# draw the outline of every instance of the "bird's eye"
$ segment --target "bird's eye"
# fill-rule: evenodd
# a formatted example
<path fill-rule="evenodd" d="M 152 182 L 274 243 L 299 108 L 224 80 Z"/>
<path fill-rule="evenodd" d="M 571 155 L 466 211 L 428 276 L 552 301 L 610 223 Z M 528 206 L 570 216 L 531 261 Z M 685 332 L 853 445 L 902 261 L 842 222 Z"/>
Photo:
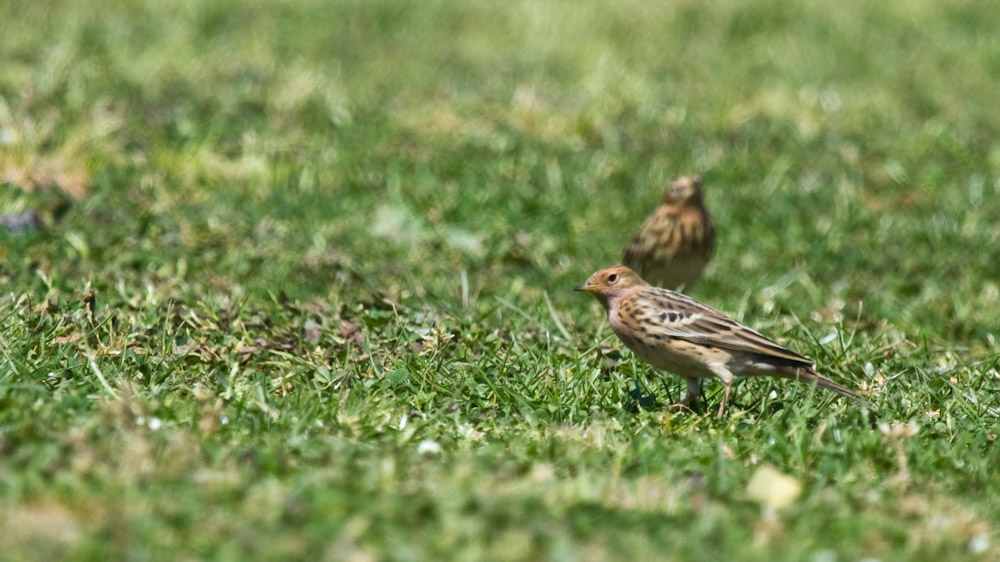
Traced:
<path fill-rule="evenodd" d="M 613 283 L 617 280 L 618 277 L 617 274 L 612 274 L 608 276 L 608 282 Z"/>

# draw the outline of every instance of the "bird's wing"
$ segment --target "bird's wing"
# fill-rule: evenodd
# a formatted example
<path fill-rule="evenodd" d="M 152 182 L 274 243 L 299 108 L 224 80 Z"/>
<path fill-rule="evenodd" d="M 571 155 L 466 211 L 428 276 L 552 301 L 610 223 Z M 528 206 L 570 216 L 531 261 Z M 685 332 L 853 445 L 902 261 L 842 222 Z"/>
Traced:
<path fill-rule="evenodd" d="M 784 348 L 757 332 L 727 317 L 721 313 L 682 294 L 654 287 L 648 287 L 637 293 L 634 310 L 641 312 L 653 326 L 652 330 L 658 331 L 666 336 L 734 351 L 751 353 L 788 360 L 810 366 L 814 363 L 810 359 Z"/>
<path fill-rule="evenodd" d="M 649 245 L 650 243 L 649 237 L 644 235 L 644 230 L 640 230 L 638 234 L 634 237 L 626 249 L 623 256 L 622 263 L 627 266 L 638 272 L 642 273 L 642 257 L 650 251 Z"/>
<path fill-rule="evenodd" d="M 707 210 L 702 209 L 705 227 L 705 238 L 704 243 L 706 250 L 706 259 L 710 259 L 713 255 L 715 251 L 716 241 L 716 232 L 714 220 Z"/>
<path fill-rule="evenodd" d="M 640 273 L 643 259 L 656 251 L 658 246 L 669 247 L 674 243 L 674 227 L 677 220 L 676 214 L 663 208 L 659 208 L 647 217 L 625 251 L 622 263 Z"/>
<path fill-rule="evenodd" d="M 636 236 L 627 247 L 624 253 L 622 260 L 623 265 L 637 271 L 641 271 L 639 260 L 639 256 L 641 252 L 641 240 L 639 236 Z"/>

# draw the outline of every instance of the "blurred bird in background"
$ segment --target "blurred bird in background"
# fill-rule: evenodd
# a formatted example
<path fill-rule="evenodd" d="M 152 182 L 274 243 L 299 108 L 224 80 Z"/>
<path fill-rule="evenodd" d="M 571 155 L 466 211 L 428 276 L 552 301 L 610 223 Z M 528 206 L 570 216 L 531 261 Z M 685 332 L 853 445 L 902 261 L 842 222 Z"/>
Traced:
<path fill-rule="evenodd" d="M 661 205 L 647 217 L 640 229 L 624 253 L 623 263 L 651 284 L 675 291 L 690 289 L 698 280 L 712 256 L 715 246 L 715 230 L 712 218 L 704 204 L 701 178 L 697 176 L 683 176 L 671 182 L 665 189 Z"/>

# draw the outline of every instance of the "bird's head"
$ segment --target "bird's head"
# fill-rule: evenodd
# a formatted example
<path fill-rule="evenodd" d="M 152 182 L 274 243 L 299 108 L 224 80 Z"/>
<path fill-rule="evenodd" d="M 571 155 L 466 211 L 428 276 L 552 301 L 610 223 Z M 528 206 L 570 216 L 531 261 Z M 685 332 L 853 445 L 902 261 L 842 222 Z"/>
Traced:
<path fill-rule="evenodd" d="M 591 293 L 606 305 L 610 302 L 626 294 L 636 287 L 646 286 L 647 284 L 640 276 L 628 267 L 619 266 L 600 270 L 592 274 L 583 285 L 574 288 L 575 291 L 583 291 Z"/>
<path fill-rule="evenodd" d="M 702 190 L 703 184 L 700 176 L 683 176 L 671 182 L 664 190 L 663 201 L 665 204 L 676 205 L 700 205 L 702 202 Z"/>

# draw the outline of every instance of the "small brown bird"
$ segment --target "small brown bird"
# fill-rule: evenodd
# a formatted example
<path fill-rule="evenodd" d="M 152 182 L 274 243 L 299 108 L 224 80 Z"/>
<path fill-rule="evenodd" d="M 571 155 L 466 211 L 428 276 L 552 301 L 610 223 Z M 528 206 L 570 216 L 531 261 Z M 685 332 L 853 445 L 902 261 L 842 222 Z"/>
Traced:
<path fill-rule="evenodd" d="M 592 293 L 606 309 L 611 328 L 624 344 L 643 360 L 657 368 L 673 372 L 687 381 L 687 395 L 681 404 L 692 405 L 701 394 L 700 379 L 715 376 L 723 382 L 725 390 L 718 414 L 720 419 L 725 408 L 735 376 L 769 375 L 811 382 L 851 398 L 860 398 L 855 392 L 814 371 L 812 361 L 769 340 L 759 333 L 680 293 L 651 286 L 628 267 L 614 267 L 594 272 L 585 284 L 573 289 Z"/>
<path fill-rule="evenodd" d="M 623 262 L 653 284 L 672 290 L 688 289 L 697 282 L 715 250 L 715 230 L 712 218 L 703 203 L 702 182 L 700 176 L 684 176 L 673 181 L 665 188 L 661 205 L 647 217 L 640 229 L 624 253 Z"/>

